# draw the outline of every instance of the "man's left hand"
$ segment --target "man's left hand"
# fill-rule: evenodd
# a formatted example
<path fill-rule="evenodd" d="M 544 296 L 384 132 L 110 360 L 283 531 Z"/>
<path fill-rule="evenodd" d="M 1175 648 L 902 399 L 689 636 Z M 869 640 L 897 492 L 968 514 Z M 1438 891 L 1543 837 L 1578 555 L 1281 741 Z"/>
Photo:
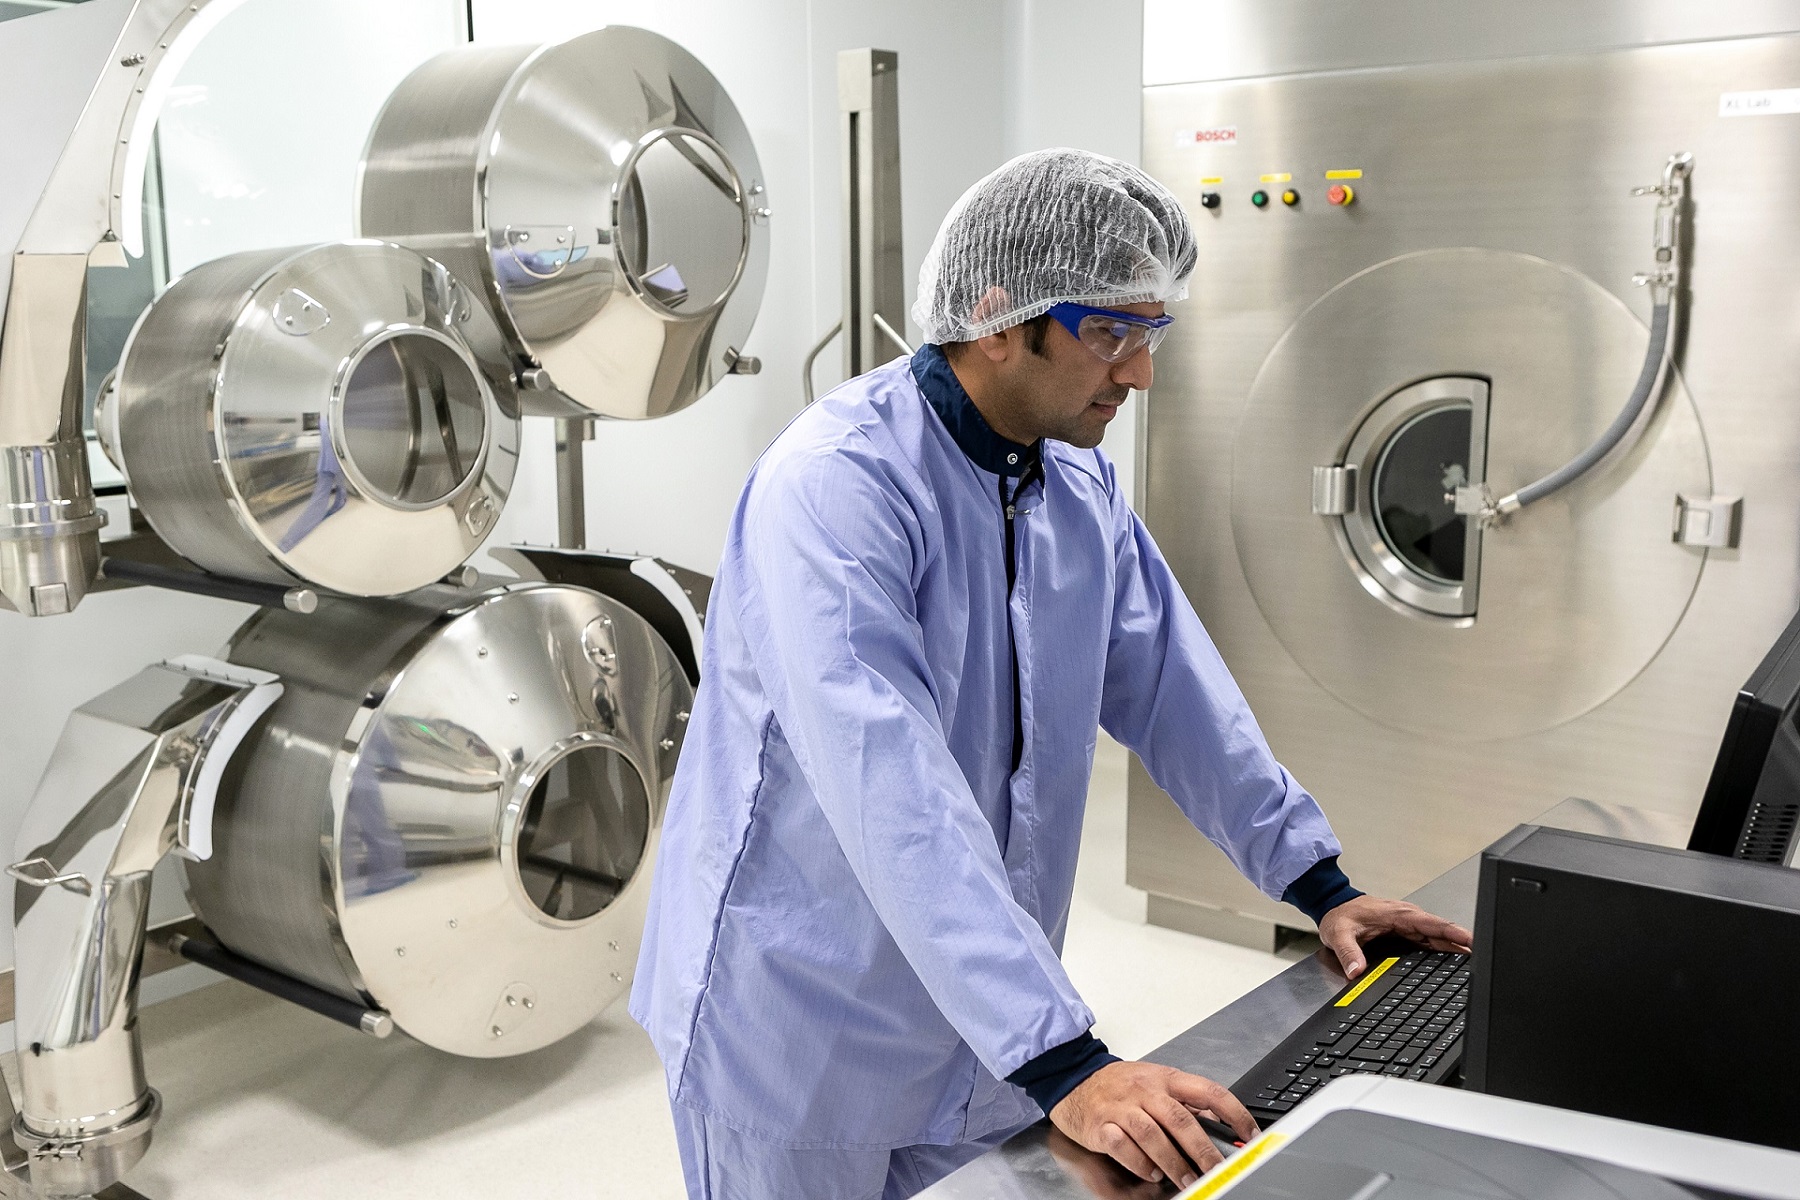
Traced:
<path fill-rule="evenodd" d="M 1336 956 L 1348 979 L 1354 981 L 1365 972 L 1367 964 L 1361 947 L 1365 943 L 1383 934 L 1394 934 L 1436 950 L 1469 954 L 1472 943 L 1470 931 L 1407 902 L 1383 899 L 1365 895 L 1348 901 L 1328 911 L 1318 927 L 1321 940 Z"/>

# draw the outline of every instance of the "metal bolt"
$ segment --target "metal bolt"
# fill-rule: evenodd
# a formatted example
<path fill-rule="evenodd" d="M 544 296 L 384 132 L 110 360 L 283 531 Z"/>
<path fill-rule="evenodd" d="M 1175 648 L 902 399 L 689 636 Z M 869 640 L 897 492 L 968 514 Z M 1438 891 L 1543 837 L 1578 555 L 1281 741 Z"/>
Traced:
<path fill-rule="evenodd" d="M 512 704 L 517 704 L 519 701 L 519 695 L 516 693 L 509 693 L 508 698 L 508 702 Z"/>
<path fill-rule="evenodd" d="M 406 950 L 404 946 L 396 948 L 396 955 L 399 957 L 404 957 L 406 953 Z"/>
<path fill-rule="evenodd" d="M 486 658 L 489 652 L 487 647 L 483 646 L 478 648 L 477 654 L 478 658 Z"/>
<path fill-rule="evenodd" d="M 523 1002 L 524 1007 L 529 1010 L 534 1008 L 534 1001 L 527 997 Z"/>
<path fill-rule="evenodd" d="M 491 1027 L 491 1037 L 498 1038 L 502 1036 L 504 1032 L 500 1026 L 496 1025 Z"/>
<path fill-rule="evenodd" d="M 121 58 L 120 62 L 122 66 L 129 67 L 141 66 L 146 60 L 146 56 L 141 53 L 132 53 Z"/>
<path fill-rule="evenodd" d="M 515 1006 L 518 1004 L 518 1000 L 516 996 L 509 994 L 506 998 L 507 1004 L 510 1006 Z"/>
<path fill-rule="evenodd" d="M 454 918 L 450 918 L 447 923 L 449 928 L 454 929 L 458 928 L 458 921 Z"/>
<path fill-rule="evenodd" d="M 659 747 L 665 751 L 672 749 L 676 743 L 672 739 L 664 738 L 659 743 Z"/>
<path fill-rule="evenodd" d="M 615 971 L 610 973 L 612 980 L 616 982 L 623 982 L 622 975 L 618 972 Z"/>
<path fill-rule="evenodd" d="M 677 720 L 684 723 L 690 720 L 690 713 L 684 710 L 677 712 L 676 717 Z"/>
<path fill-rule="evenodd" d="M 608 943 L 610 949 L 616 952 L 621 949 L 620 943 L 616 940 L 613 940 Z"/>

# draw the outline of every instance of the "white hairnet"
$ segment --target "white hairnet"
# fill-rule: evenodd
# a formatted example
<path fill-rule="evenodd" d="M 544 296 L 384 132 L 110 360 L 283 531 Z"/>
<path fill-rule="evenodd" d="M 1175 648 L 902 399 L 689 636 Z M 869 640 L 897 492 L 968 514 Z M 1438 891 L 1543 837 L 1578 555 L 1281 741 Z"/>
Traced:
<path fill-rule="evenodd" d="M 1017 157 L 973 185 L 949 211 L 923 264 L 913 314 L 926 342 L 937 344 L 972 340 L 1030 320 L 1062 301 L 1104 306 L 1184 299 L 1197 253 L 1188 217 L 1169 190 L 1136 167 L 1091 152 L 1054 148 Z M 987 298 L 992 288 L 1003 289 L 1004 301 Z"/>

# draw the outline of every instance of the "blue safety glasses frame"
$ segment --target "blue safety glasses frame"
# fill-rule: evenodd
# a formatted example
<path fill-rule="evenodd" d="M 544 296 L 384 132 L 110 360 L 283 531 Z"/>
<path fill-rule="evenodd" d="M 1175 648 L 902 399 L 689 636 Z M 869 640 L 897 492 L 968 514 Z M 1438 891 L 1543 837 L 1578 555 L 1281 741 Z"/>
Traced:
<path fill-rule="evenodd" d="M 1174 321 L 1172 316 L 1149 317 L 1071 302 L 1062 302 L 1051 307 L 1046 313 L 1106 363 L 1116 363 L 1129 359 L 1142 350 L 1154 351 Z"/>

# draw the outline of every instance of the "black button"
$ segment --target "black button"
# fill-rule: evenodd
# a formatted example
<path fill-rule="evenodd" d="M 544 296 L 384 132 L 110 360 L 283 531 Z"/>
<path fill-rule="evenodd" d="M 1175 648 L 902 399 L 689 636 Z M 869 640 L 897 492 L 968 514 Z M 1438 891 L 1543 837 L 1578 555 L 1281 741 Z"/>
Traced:
<path fill-rule="evenodd" d="M 1203 208 L 1211 210 L 1219 208 L 1222 203 L 1222 196 L 1217 192 L 1208 191 L 1201 194 L 1201 204 Z"/>

